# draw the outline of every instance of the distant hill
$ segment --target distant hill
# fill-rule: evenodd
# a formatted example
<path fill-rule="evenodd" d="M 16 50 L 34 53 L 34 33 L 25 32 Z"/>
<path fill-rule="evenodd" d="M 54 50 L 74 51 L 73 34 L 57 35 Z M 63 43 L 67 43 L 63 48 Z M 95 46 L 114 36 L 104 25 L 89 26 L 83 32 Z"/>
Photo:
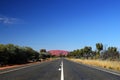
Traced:
<path fill-rule="evenodd" d="M 49 50 L 51 51 L 47 51 L 52 55 L 57 55 L 55 56 L 65 55 L 65 57 L 68 53 L 68 51 L 62 50 Z"/>

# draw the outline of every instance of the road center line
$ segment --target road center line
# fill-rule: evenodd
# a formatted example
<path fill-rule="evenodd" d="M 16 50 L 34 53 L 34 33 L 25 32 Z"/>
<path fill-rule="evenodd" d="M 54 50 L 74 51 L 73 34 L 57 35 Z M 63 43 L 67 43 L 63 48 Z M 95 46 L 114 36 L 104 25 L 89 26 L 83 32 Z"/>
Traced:
<path fill-rule="evenodd" d="M 64 80 L 64 72 L 63 65 L 63 61 L 61 61 L 61 80 Z"/>

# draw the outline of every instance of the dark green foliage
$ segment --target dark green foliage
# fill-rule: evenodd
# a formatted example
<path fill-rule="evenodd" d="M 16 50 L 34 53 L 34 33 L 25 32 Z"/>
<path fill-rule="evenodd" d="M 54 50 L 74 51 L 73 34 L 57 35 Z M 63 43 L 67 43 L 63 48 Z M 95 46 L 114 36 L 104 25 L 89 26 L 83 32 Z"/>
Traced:
<path fill-rule="evenodd" d="M 30 61 L 35 61 L 39 60 L 39 53 L 31 48 L 29 47 L 23 47 L 17 46 L 13 44 L 8 44 L 6 45 L 0 44 L 0 65 L 3 66 L 1 65 L 12 64 L 19 64 L 26 63 Z"/>
<path fill-rule="evenodd" d="M 9 59 L 6 46 L 2 44 L 0 44 L 0 65 L 4 65 L 8 63 L 8 59 Z"/>
<path fill-rule="evenodd" d="M 45 50 L 47 49 L 41 49 L 40 52 L 40 58 L 43 59 L 49 58 L 53 56 L 50 54 L 50 53 Z"/>
<path fill-rule="evenodd" d="M 92 47 L 88 46 L 86 46 L 82 49 L 80 49 L 74 50 L 68 53 L 70 54 L 66 55 L 69 57 L 80 58 L 84 58 L 88 59 L 90 56 L 92 58 L 94 55 L 93 50 L 92 52 Z"/>
<path fill-rule="evenodd" d="M 96 49 L 98 50 L 97 55 L 98 56 L 100 56 L 100 51 L 103 50 L 103 44 L 101 43 L 96 43 Z"/>
<path fill-rule="evenodd" d="M 116 47 L 108 47 L 108 50 L 103 52 L 102 53 L 101 57 L 102 55 L 102 59 L 106 59 L 115 60 L 119 59 L 119 52 L 118 52 Z"/>
<path fill-rule="evenodd" d="M 88 59 L 89 56 L 90 58 L 90 53 L 92 52 L 92 48 L 88 46 L 85 46 L 84 49 L 84 56 Z"/>
<path fill-rule="evenodd" d="M 106 60 L 104 59 L 115 60 L 120 60 L 120 56 L 119 52 L 116 47 L 108 47 L 108 49 L 107 50 L 103 50 L 103 44 L 101 43 L 97 43 L 96 45 L 97 51 L 92 51 L 92 47 L 88 46 L 83 47 L 85 48 L 74 50 L 70 52 L 69 53 L 67 56 L 68 57 L 76 58 L 89 59 L 89 58 L 92 59 L 102 59 Z"/>
<path fill-rule="evenodd" d="M 42 52 L 46 52 L 46 49 L 42 49 L 41 48 L 40 53 Z"/>
<path fill-rule="evenodd" d="M 103 44 L 101 43 L 96 43 L 96 47 L 98 51 L 104 50 L 103 49 Z"/>

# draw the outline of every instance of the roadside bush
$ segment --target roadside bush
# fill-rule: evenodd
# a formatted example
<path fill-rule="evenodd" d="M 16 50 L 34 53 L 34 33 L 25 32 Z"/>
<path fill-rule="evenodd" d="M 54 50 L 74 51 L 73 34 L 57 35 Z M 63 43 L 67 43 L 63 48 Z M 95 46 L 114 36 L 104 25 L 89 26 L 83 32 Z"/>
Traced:
<path fill-rule="evenodd" d="M 8 64 L 9 65 L 16 64 L 20 64 L 29 62 L 31 60 L 35 61 L 39 60 L 39 53 L 31 48 L 29 47 L 21 47 L 13 44 L 9 44 L 3 45 L 5 44 L 0 44 L 0 66 L 7 65 Z"/>

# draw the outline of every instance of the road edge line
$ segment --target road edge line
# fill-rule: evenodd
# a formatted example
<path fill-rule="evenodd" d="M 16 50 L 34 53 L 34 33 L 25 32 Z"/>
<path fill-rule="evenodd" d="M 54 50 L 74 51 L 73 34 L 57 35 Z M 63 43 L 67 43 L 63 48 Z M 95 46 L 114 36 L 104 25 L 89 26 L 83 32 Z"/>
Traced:
<path fill-rule="evenodd" d="M 120 76 L 120 73 L 114 72 L 108 70 L 103 68 L 103 69 L 99 67 L 90 65 L 84 64 L 77 62 L 67 59 L 65 59 L 79 64 L 80 64 L 94 69 L 105 72 L 119 76 Z"/>
<path fill-rule="evenodd" d="M 38 65 L 46 62 L 42 62 L 37 64 L 31 65 L 33 64 L 22 66 L 19 68 L 13 69 L 6 71 L 0 72 L 0 76 L 2 74 L 8 73 L 14 71 L 15 71 L 26 68 Z M 55 61 L 53 60 L 52 60 L 50 61 Z"/>

